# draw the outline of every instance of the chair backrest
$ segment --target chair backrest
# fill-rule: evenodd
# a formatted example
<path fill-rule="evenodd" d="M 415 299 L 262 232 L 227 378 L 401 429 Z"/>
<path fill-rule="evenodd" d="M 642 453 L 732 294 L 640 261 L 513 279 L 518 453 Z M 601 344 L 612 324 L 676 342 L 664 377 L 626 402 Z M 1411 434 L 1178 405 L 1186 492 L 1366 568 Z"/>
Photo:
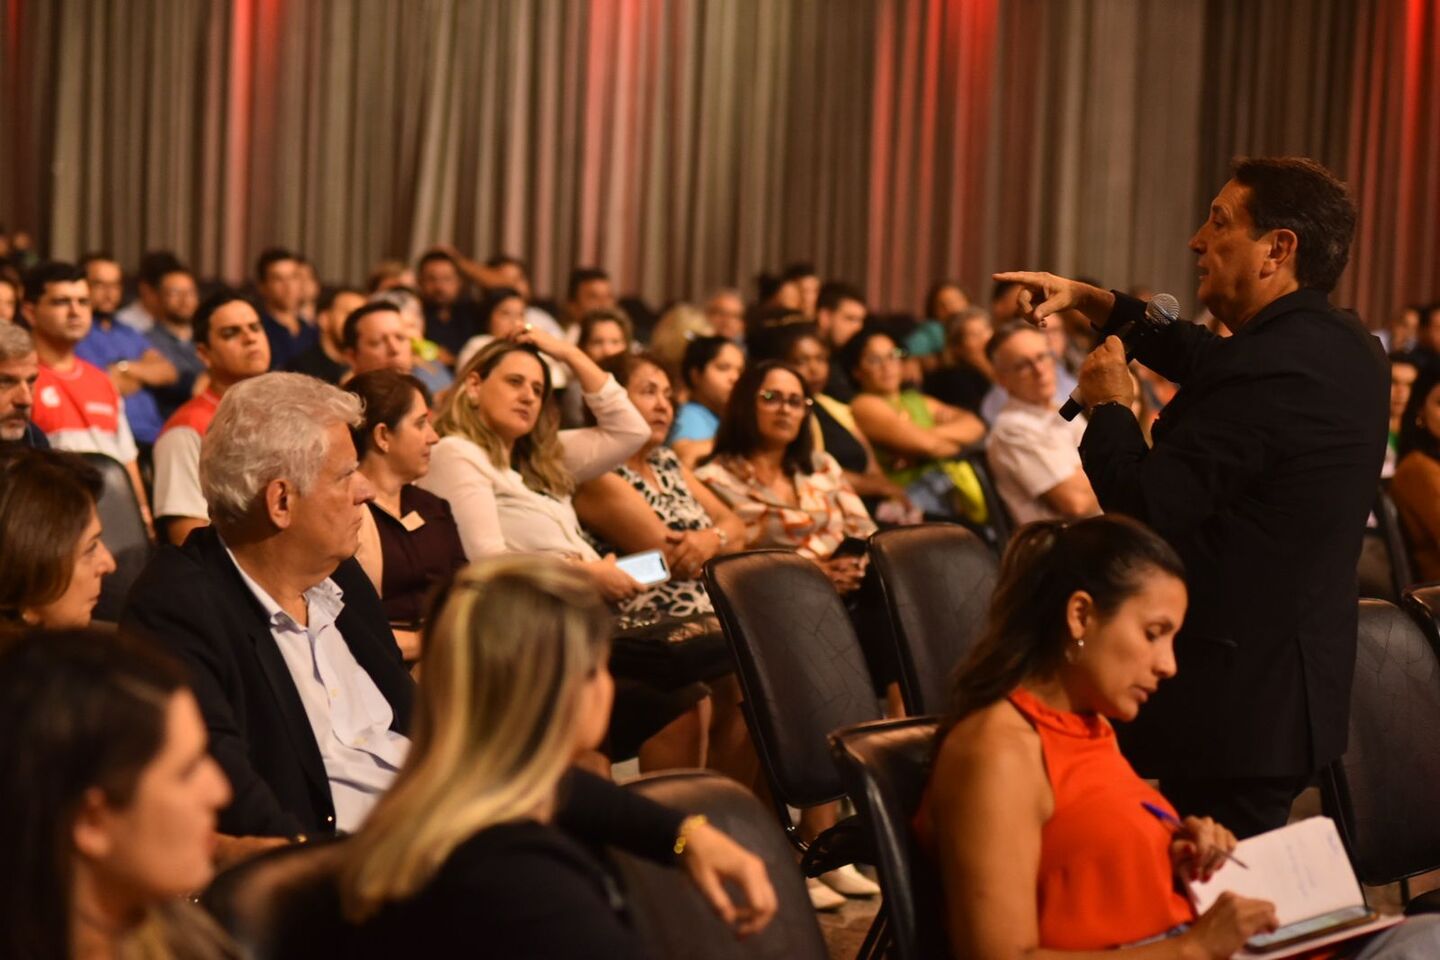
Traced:
<path fill-rule="evenodd" d="M 844 603 L 817 564 L 790 551 L 760 550 L 717 558 L 705 565 L 706 586 L 736 661 L 748 728 L 778 803 L 804 808 L 840 798 L 843 790 L 829 755 L 826 736 L 836 728 L 878 718 L 880 712 L 864 657 Z"/>
<path fill-rule="evenodd" d="M 1390 564 L 1391 581 L 1397 599 L 1403 596 L 1407 588 L 1415 582 L 1408 543 L 1395 504 L 1383 484 L 1378 491 L 1374 511 Z"/>
<path fill-rule="evenodd" d="M 764 861 L 779 902 L 776 916 L 764 931 L 743 941 L 735 939 L 691 884 L 678 878 L 675 870 L 611 849 L 610 853 L 619 871 L 636 926 L 654 956 L 699 960 L 764 959 L 826 960 L 828 953 L 792 849 L 773 817 L 745 787 L 719 775 L 698 771 L 660 773 L 634 781 L 626 787 L 676 809 L 703 814 L 716 826 Z"/>
<path fill-rule="evenodd" d="M 947 707 L 950 675 L 971 649 L 983 629 L 998 572 L 998 564 L 992 550 L 973 533 L 955 524 L 936 523 L 886 530 L 871 536 L 869 555 L 877 573 L 896 644 L 900 685 L 907 711 L 913 715 L 942 712 Z"/>
<path fill-rule="evenodd" d="M 240 946 L 242 955 L 255 960 L 307 960 L 312 957 L 333 955 L 337 945 L 347 942 L 348 927 L 341 914 L 336 880 L 345 843 L 331 840 L 278 848 L 234 866 L 218 875 L 201 897 L 201 903 Z"/>
<path fill-rule="evenodd" d="M 83 453 L 82 457 L 100 472 L 103 486 L 97 506 L 97 513 L 102 526 L 102 540 L 116 561 L 116 570 L 103 580 L 101 596 L 92 614 L 96 620 L 117 622 L 131 587 L 148 561 L 152 547 L 129 475 L 120 463 L 107 455 L 96 453 Z"/>
<path fill-rule="evenodd" d="M 1322 773 L 1322 795 L 1327 812 L 1337 820 L 1359 877 L 1365 884 L 1384 884 L 1440 867 L 1440 820 L 1435 817 L 1435 799 L 1440 790 L 1440 747 L 1436 744 L 1435 731 L 1440 728 L 1440 662 L 1426 634 L 1409 615 L 1384 600 L 1360 600 L 1356 669 L 1351 699 L 1348 745 L 1345 754 Z"/>
<path fill-rule="evenodd" d="M 992 539 L 991 546 L 998 555 L 1002 555 L 1013 533 L 1015 525 L 1002 498 L 999 494 L 989 467 L 987 456 L 982 446 L 978 446 L 965 452 L 963 459 L 973 467 L 980 485 L 987 509 L 988 517 L 986 529 Z"/>
<path fill-rule="evenodd" d="M 943 920 L 943 900 L 938 873 L 929 857 L 919 850 L 911 830 L 911 821 L 923 794 L 938 725 L 934 716 L 868 723 L 836 731 L 831 738 L 834 759 L 860 819 L 870 833 L 890 931 L 898 960 L 922 960 L 949 955 Z"/>

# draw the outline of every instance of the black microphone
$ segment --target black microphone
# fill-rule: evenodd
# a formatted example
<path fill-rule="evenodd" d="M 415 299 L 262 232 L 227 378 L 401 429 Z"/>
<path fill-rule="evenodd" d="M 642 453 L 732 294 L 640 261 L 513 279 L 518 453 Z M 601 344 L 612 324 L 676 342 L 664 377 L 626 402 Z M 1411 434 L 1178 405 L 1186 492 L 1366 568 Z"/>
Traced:
<path fill-rule="evenodd" d="M 1174 296 L 1167 294 L 1156 294 L 1146 305 L 1143 316 L 1139 321 L 1129 320 L 1120 324 L 1113 329 L 1104 328 L 1100 330 L 1095 349 L 1099 347 L 1109 335 L 1120 339 L 1126 348 L 1125 355 L 1127 362 L 1133 357 L 1134 344 L 1148 332 L 1164 328 L 1179 319 L 1179 304 Z M 1065 421 L 1071 421 L 1084 409 L 1078 385 L 1058 412 Z"/>

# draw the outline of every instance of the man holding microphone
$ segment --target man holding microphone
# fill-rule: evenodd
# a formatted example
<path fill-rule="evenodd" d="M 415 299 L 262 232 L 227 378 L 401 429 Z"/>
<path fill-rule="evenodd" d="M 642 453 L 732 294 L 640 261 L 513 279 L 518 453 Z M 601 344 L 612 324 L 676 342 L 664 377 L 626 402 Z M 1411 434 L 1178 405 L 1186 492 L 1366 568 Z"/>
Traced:
<path fill-rule="evenodd" d="M 1182 386 L 1153 428 L 1154 448 L 1149 448 L 1130 409 L 1133 387 L 1122 342 L 1111 336 L 1088 357 L 1079 375 L 1078 394 L 1091 416 L 1081 447 L 1082 463 L 1103 509 L 1144 520 L 1176 547 L 1187 565 L 1191 604 L 1176 649 L 1178 675 L 1161 687 L 1136 721 L 1119 731 L 1123 750 L 1143 776 L 1159 778 L 1161 790 L 1184 814 L 1212 816 L 1243 838 L 1284 825 L 1293 799 L 1346 745 L 1357 627 L 1357 565 L 1366 518 L 1373 502 L 1386 443 L 1389 371 L 1381 345 L 1354 319 L 1327 301 L 1347 261 L 1356 213 L 1342 183 L 1324 167 L 1306 158 L 1240 159 L 1190 244 L 1201 272 L 1197 298 L 1235 335 L 1225 340 L 1194 324 L 1176 323 L 1132 339 L 1134 357 Z M 995 276 L 1027 285 L 1029 318 L 1038 322 L 1070 307 L 1113 329 L 1144 314 L 1141 301 L 1051 274 L 1008 271 Z"/>

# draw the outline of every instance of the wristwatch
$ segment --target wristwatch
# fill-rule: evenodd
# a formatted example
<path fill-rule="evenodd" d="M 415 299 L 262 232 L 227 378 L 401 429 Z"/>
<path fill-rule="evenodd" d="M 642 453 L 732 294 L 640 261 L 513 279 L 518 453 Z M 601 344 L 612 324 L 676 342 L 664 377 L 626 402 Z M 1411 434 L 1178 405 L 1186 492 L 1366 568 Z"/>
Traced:
<path fill-rule="evenodd" d="M 724 529 L 717 527 L 711 527 L 717 535 L 719 545 L 722 549 L 727 546 L 729 538 L 727 533 Z"/>

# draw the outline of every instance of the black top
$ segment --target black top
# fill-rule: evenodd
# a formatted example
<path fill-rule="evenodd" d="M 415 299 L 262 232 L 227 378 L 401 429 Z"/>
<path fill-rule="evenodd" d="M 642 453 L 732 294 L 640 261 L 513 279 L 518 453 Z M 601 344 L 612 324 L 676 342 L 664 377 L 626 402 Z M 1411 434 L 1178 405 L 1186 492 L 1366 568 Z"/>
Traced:
<path fill-rule="evenodd" d="M 429 304 L 425 305 L 426 338 L 447 350 L 453 357 L 457 357 L 465 344 L 472 336 L 489 331 L 481 328 L 478 306 L 474 301 L 463 299 L 452 304 L 447 319 L 441 319 L 439 308 Z"/>
<path fill-rule="evenodd" d="M 213 526 L 193 530 L 182 547 L 162 546 L 156 550 L 131 590 L 119 628 L 153 636 L 184 664 L 207 726 L 211 751 L 233 786 L 233 800 L 220 814 L 219 831 L 235 835 L 288 836 L 299 833 L 326 834 L 335 829 L 333 802 L 323 761 L 300 696 L 258 601 L 245 584 Z M 349 558 L 329 576 L 343 592 L 344 607 L 335 624 L 361 669 L 365 670 L 393 709 L 392 729 L 407 734 L 414 688 L 373 586 L 356 561 Z"/>
<path fill-rule="evenodd" d="M 368 505 L 377 527 L 383 558 L 381 593 L 386 616 L 391 624 L 416 629 L 422 619 L 424 604 L 430 589 L 466 563 L 466 557 L 448 501 L 411 484 L 401 488 L 399 519 L 373 502 Z M 405 521 L 413 512 L 421 525 Z"/>
<path fill-rule="evenodd" d="M 1119 727 L 1122 747 L 1143 776 L 1282 777 L 1307 774 L 1339 756 L 1345 749 L 1357 630 L 1356 571 L 1366 519 L 1373 503 L 1386 444 L 1389 388 L 1388 364 L 1378 341 L 1352 317 L 1332 308 L 1323 293 L 1305 288 L 1272 301 L 1229 340 L 1196 325 L 1179 322 L 1137 344 L 1137 360 L 1183 386 L 1153 426 L 1154 447 L 1150 450 L 1132 413 L 1117 404 L 1095 409 L 1080 449 L 1085 470 L 1105 512 L 1123 512 L 1150 524 L 1178 550 L 1188 570 L 1189 608 L 1175 647 L 1178 675 L 1162 684 L 1135 722 Z M 1116 317 L 1141 316 L 1142 302 L 1117 294 Z"/>
<path fill-rule="evenodd" d="M 868 455 L 863 445 L 846 427 L 833 417 L 823 404 L 817 402 L 812 409 L 820 426 L 825 449 L 839 464 L 843 470 L 858 474 L 864 474 L 868 465 Z"/>
<path fill-rule="evenodd" d="M 290 372 L 306 374 L 331 384 L 338 384 L 349 370 L 347 366 L 332 359 L 325 351 L 318 339 L 308 350 L 292 358 L 285 369 Z"/>
<path fill-rule="evenodd" d="M 979 415 L 984 398 L 993 385 L 981 371 L 962 361 L 953 366 L 941 367 L 926 374 L 923 383 L 923 392 L 945 403 Z"/>
<path fill-rule="evenodd" d="M 849 375 L 843 370 L 837 356 L 832 360 L 829 366 L 829 373 L 824 393 L 829 396 L 843 403 L 851 403 L 856 396 L 857 390 Z"/>

